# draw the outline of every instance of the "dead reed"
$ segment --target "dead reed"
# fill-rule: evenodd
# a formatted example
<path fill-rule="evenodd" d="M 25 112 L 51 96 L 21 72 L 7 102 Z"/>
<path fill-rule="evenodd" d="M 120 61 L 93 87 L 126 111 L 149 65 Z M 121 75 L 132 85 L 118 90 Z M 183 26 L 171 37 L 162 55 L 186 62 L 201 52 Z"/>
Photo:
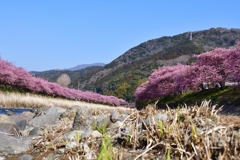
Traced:
<path fill-rule="evenodd" d="M 181 106 L 177 109 L 157 110 L 155 105 L 148 105 L 145 109 L 140 111 L 134 110 L 123 121 L 117 128 L 108 127 L 102 132 L 103 138 L 94 138 L 90 137 L 86 138 L 82 138 L 78 137 L 75 141 L 78 145 L 72 148 L 68 148 L 62 139 L 62 135 L 71 128 L 71 125 L 73 118 L 62 119 L 58 126 L 48 131 L 42 136 L 42 140 L 34 143 L 32 152 L 45 152 L 50 150 L 54 152 L 62 152 L 58 159 L 106 159 L 120 160 L 143 159 L 169 159 L 221 159 L 240 159 L 240 144 L 239 119 L 235 118 L 231 120 L 233 117 L 222 116 L 217 113 L 221 110 L 216 108 L 215 104 L 212 107 L 210 101 L 205 101 L 199 106 Z M 160 113 L 168 118 L 165 119 L 156 119 L 155 115 Z"/>

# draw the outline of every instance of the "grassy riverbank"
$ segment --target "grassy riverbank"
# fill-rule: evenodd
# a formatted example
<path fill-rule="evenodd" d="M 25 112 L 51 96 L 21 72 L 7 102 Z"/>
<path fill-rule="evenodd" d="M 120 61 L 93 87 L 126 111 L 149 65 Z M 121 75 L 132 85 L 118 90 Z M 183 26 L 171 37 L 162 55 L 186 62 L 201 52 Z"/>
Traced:
<path fill-rule="evenodd" d="M 86 107 L 96 109 L 100 108 L 103 109 L 114 109 L 114 107 L 113 106 L 100 104 L 94 103 L 89 103 L 84 101 L 80 101 L 70 100 L 66 99 L 47 96 L 34 94 L 28 93 L 2 91 L 0 91 L 0 105 L 4 106 L 2 107 L 7 107 L 26 108 L 36 108 L 45 106 L 46 107 L 56 106 L 66 108 L 70 108 L 75 105 L 82 107 Z M 122 110 L 120 109 L 125 110 L 126 108 L 119 106 L 118 105 L 117 109 Z"/>
<path fill-rule="evenodd" d="M 228 113 L 232 114 L 232 113 L 236 114 L 236 110 L 238 112 L 237 115 L 240 115 L 240 88 L 238 87 L 233 87 L 227 86 L 223 89 L 219 88 L 214 88 L 200 91 L 196 92 L 190 92 L 173 96 L 163 97 L 165 98 L 160 99 L 157 103 L 158 108 L 166 108 L 166 104 L 168 104 L 168 106 L 172 108 L 176 108 L 180 105 L 186 104 L 189 105 L 201 104 L 202 101 L 207 100 L 207 101 L 211 100 L 212 104 L 216 104 L 218 108 L 219 107 L 223 106 L 223 111 L 225 111 Z M 154 103 L 156 102 L 151 102 Z"/>
<path fill-rule="evenodd" d="M 178 102 L 179 103 L 184 103 L 182 102 L 189 103 L 200 103 L 204 100 L 210 100 L 215 104 L 223 105 L 226 104 L 234 104 L 239 102 L 240 100 L 240 88 L 234 87 L 226 87 L 222 89 L 220 88 L 214 88 L 200 91 L 196 92 L 186 92 L 188 93 L 181 94 L 174 96 L 170 96 L 163 98 L 159 101 L 159 104 L 174 103 Z"/>

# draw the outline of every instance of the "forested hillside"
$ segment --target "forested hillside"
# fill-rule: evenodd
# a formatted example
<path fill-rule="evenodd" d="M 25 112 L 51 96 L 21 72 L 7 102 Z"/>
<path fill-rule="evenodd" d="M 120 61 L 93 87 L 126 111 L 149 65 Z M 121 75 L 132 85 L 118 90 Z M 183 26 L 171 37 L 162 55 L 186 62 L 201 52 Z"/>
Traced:
<path fill-rule="evenodd" d="M 117 58 L 98 71 L 86 74 L 73 81 L 73 87 L 77 88 L 78 84 L 81 83 L 80 88 L 84 90 L 88 90 L 103 94 L 109 95 L 113 95 L 126 100 L 129 102 L 133 102 L 135 100 L 133 95 L 137 87 L 143 82 L 147 80 L 147 78 L 151 73 L 153 69 L 156 69 L 161 66 L 170 65 L 175 65 L 179 63 L 184 64 L 190 64 L 193 59 L 191 58 L 193 54 L 199 54 L 213 49 L 219 47 L 227 48 L 234 47 L 235 43 L 240 37 L 240 29 L 212 28 L 208 30 L 198 31 L 192 32 L 192 40 L 190 40 L 190 36 L 191 32 L 183 33 L 172 37 L 168 36 L 163 37 L 156 39 L 150 40 L 130 49 L 122 55 Z"/>

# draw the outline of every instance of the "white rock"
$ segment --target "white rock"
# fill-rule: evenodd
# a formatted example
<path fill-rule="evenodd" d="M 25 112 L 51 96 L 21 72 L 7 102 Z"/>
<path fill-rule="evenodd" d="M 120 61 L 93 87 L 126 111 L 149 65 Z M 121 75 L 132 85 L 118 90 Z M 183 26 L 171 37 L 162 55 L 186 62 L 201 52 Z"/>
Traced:
<path fill-rule="evenodd" d="M 55 107 L 53 106 L 49 108 L 45 113 L 45 115 L 57 115 L 58 113 Z"/>
<path fill-rule="evenodd" d="M 34 119 L 30 120 L 28 124 L 35 127 L 41 127 L 47 125 L 51 125 L 56 124 L 57 120 L 58 117 L 53 115 L 41 115 L 41 116 L 33 118 Z"/>
<path fill-rule="evenodd" d="M 5 157 L 0 156 L 0 160 L 6 160 Z"/>
<path fill-rule="evenodd" d="M 92 132 L 91 135 L 93 138 L 101 138 L 102 136 L 103 135 L 99 132 L 95 130 L 95 131 Z"/>
<path fill-rule="evenodd" d="M 26 154 L 22 155 L 22 156 L 17 159 L 19 160 L 32 160 L 33 158 L 33 156 Z"/>
<path fill-rule="evenodd" d="M 9 116 L 5 115 L 0 115 L 0 123 L 6 123 L 15 124 L 14 120 Z"/>
<path fill-rule="evenodd" d="M 77 146 L 79 144 L 76 142 L 67 142 L 66 147 L 67 148 L 72 148 Z"/>
<path fill-rule="evenodd" d="M 122 126 L 124 124 L 122 122 L 118 121 L 113 124 L 111 126 L 112 129 L 118 128 Z"/>

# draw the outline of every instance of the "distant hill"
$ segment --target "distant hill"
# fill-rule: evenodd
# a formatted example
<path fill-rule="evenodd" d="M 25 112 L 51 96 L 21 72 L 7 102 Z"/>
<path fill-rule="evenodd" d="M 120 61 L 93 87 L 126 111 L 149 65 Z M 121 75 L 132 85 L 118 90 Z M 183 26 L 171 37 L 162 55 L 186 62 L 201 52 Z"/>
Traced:
<path fill-rule="evenodd" d="M 29 72 L 36 77 L 39 77 L 44 79 L 50 82 L 56 82 L 58 77 L 62 74 L 68 74 L 72 82 L 76 79 L 86 74 L 93 73 L 97 71 L 98 71 L 104 67 L 101 66 L 91 66 L 78 70 L 52 70 L 39 72 L 33 71 Z M 72 88 L 72 84 L 71 84 L 68 86 Z"/>
<path fill-rule="evenodd" d="M 73 71 L 80 70 L 88 67 L 95 66 L 104 66 L 107 64 L 101 63 L 95 63 L 91 64 L 81 64 L 76 66 L 72 68 L 65 69 L 63 70 L 68 70 Z"/>
<path fill-rule="evenodd" d="M 199 54 L 204 52 L 209 51 L 217 47 L 227 48 L 230 47 L 234 47 L 236 41 L 240 39 L 240 29 L 211 28 L 211 29 L 199 31 L 192 31 L 192 40 L 190 40 L 191 32 L 186 32 L 178 35 L 172 36 L 166 36 L 159 38 L 150 40 L 140 44 L 130 49 L 107 65 L 97 71 L 95 71 L 85 74 L 78 78 L 73 81 L 73 87 L 77 88 L 80 81 L 80 89 L 85 90 L 95 91 L 99 93 L 109 95 L 113 95 L 126 100 L 133 103 L 134 99 L 133 95 L 135 90 L 142 82 L 146 81 L 148 76 L 152 73 L 152 70 L 165 65 L 176 65 L 177 63 L 188 64 L 194 60 L 191 58 L 193 54 Z"/>

